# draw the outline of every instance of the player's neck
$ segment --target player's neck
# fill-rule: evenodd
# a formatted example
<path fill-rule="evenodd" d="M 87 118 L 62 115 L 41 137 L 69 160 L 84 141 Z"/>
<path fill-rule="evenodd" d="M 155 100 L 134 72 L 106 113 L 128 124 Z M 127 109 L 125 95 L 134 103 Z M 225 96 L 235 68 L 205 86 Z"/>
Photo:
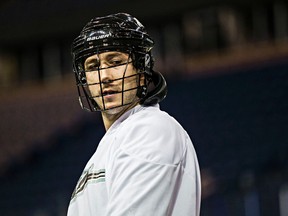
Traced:
<path fill-rule="evenodd" d="M 102 117 L 105 129 L 106 129 L 107 132 L 108 130 L 117 119 L 121 116 L 127 111 L 131 109 L 137 105 L 138 103 L 139 102 L 135 103 L 134 103 L 125 107 L 121 107 L 120 110 L 116 111 L 106 112 L 102 112 Z"/>
<path fill-rule="evenodd" d="M 116 113 L 118 114 L 110 114 L 102 112 L 102 117 L 104 125 L 106 131 L 108 131 L 108 130 L 111 126 L 122 114 Z"/>

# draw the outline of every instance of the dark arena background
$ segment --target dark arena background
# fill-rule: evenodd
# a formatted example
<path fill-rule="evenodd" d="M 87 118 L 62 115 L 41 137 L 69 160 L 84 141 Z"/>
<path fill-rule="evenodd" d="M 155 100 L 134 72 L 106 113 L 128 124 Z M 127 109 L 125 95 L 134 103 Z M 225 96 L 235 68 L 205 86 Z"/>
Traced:
<path fill-rule="evenodd" d="M 82 111 L 77 100 L 77 94 L 71 65 L 70 46 L 73 39 L 80 31 L 85 23 L 93 17 L 119 12 L 127 12 L 139 18 L 157 42 L 153 53 L 156 60 L 156 68 L 164 74 L 168 82 L 169 92 L 161 107 L 172 115 L 185 127 L 192 139 L 199 158 L 202 178 L 202 197 L 201 216 L 288 216 L 288 26 L 288 5 L 286 1 L 276 0 L 234 0 L 156 1 L 148 0 L 141 2 L 129 0 L 57 0 L 1 0 L 0 5 L 0 145 L 0 216 L 64 216 L 73 190 L 86 162 L 97 148 L 97 144 L 105 132 L 99 113 L 90 113 Z"/>

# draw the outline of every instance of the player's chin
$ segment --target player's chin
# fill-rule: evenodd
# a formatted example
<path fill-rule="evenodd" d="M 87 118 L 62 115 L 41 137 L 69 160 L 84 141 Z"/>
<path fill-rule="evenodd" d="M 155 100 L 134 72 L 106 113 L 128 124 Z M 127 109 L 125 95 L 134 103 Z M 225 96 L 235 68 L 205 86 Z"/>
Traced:
<path fill-rule="evenodd" d="M 113 110 L 120 107 L 121 109 L 122 103 L 121 97 L 115 97 L 115 96 L 112 98 L 104 97 L 104 100 L 100 102 L 100 107 L 104 110 Z"/>
<path fill-rule="evenodd" d="M 124 101 L 123 103 L 119 102 L 109 102 L 105 103 L 105 111 L 103 111 L 107 114 L 114 115 L 123 113 L 128 110 L 134 106 L 135 106 L 134 102 L 132 101 Z"/>
<path fill-rule="evenodd" d="M 116 114 L 123 113 L 127 110 L 131 108 L 136 104 L 138 100 L 136 100 L 135 95 L 130 94 L 128 95 L 124 95 L 123 99 L 121 94 L 115 94 L 114 97 L 104 97 L 104 101 L 99 103 L 101 104 L 100 106 L 105 113 L 110 114 Z M 104 105 L 103 103 L 104 102 Z"/>
<path fill-rule="evenodd" d="M 105 110 L 102 112 L 106 112 L 104 113 L 111 115 L 115 115 L 121 113 L 125 110 L 126 106 L 125 105 L 123 106 L 119 104 L 117 105 L 109 105 L 105 106 Z"/>

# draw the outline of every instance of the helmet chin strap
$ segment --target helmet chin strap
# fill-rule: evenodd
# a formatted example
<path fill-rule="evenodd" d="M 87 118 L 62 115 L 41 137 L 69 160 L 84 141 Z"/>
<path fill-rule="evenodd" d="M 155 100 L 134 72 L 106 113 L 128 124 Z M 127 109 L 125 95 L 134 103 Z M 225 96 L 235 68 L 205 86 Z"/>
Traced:
<path fill-rule="evenodd" d="M 147 83 L 147 79 L 145 74 L 143 73 L 138 73 L 139 77 L 138 75 L 138 81 L 137 79 L 138 85 L 137 83 L 138 88 L 137 86 L 137 91 L 136 95 L 140 100 L 146 96 L 148 89 L 148 87 L 146 86 L 149 86 L 150 82 L 149 80 L 147 85 Z M 144 77 L 144 79 L 142 80 L 141 79 L 143 75 Z M 143 85 L 141 82 L 142 81 L 145 83 Z"/>

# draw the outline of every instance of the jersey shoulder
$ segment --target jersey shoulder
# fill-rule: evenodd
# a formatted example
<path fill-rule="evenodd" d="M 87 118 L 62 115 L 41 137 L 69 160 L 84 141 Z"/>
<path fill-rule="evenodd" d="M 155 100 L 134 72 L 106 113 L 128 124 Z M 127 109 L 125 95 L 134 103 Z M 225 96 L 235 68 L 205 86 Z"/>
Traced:
<path fill-rule="evenodd" d="M 186 132 L 182 127 L 175 119 L 165 112 L 160 110 L 159 108 L 149 107 L 141 111 L 130 116 L 124 123 L 117 136 L 118 142 L 121 142 L 120 146 L 121 150 L 133 157 L 136 157 L 140 159 L 155 163 L 171 165 L 177 165 L 183 156 L 186 149 L 187 140 L 189 138 Z"/>

